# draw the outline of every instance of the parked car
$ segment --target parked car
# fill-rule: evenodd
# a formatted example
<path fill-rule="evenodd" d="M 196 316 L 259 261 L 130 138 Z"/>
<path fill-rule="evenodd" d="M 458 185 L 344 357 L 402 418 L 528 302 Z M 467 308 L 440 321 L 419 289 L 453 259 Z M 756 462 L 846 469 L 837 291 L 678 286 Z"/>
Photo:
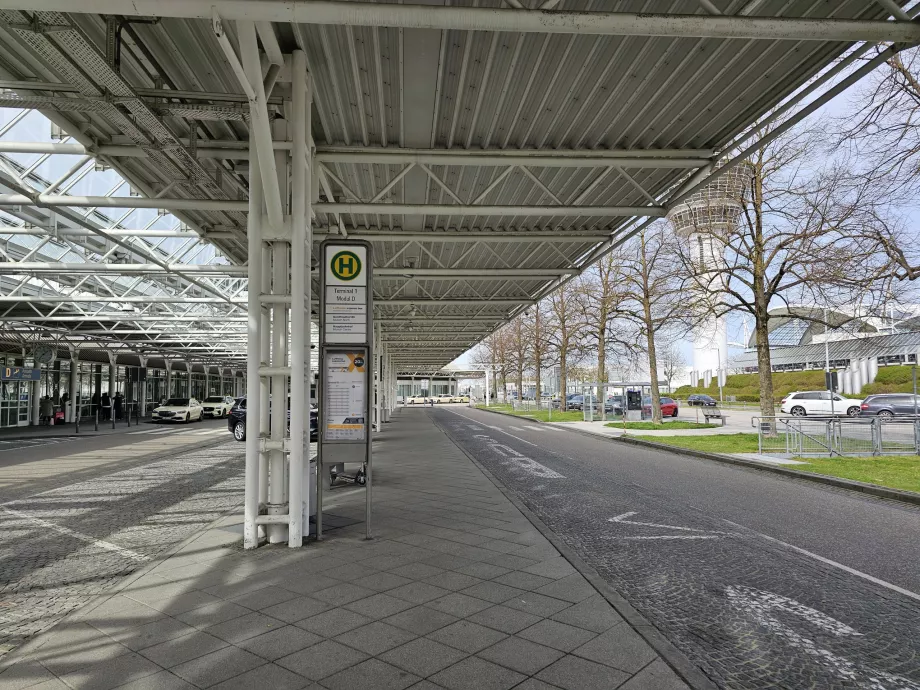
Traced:
<path fill-rule="evenodd" d="M 718 403 L 715 399 L 708 395 L 702 394 L 693 394 L 688 396 L 687 403 L 691 406 L 710 406 L 712 407 L 717 406 Z"/>
<path fill-rule="evenodd" d="M 435 397 L 435 403 L 454 403 L 454 396 L 447 394 L 441 394 Z"/>
<path fill-rule="evenodd" d="M 235 404 L 227 418 L 228 422 L 228 429 L 237 441 L 245 441 L 246 437 L 246 396 L 237 399 Z M 317 406 L 311 403 L 309 414 L 309 435 L 310 441 L 316 441 L 318 437 L 318 413 Z M 288 411 L 288 427 L 290 424 L 290 408 Z"/>
<path fill-rule="evenodd" d="M 671 417 L 676 418 L 679 413 L 679 405 L 677 401 L 669 397 L 661 396 L 660 399 L 660 406 L 662 417 Z M 643 407 L 645 412 L 650 415 L 652 413 L 651 404 L 651 396 L 643 396 Z"/>
<path fill-rule="evenodd" d="M 600 414 L 600 401 L 594 396 L 575 395 L 567 401 L 567 405 L 566 409 L 571 410 L 582 410 L 587 407 L 596 413 Z M 604 405 L 605 412 L 612 413 L 614 408 L 612 403 L 609 399 Z"/>
<path fill-rule="evenodd" d="M 789 393 L 781 402 L 781 412 L 797 416 L 815 415 L 820 416 L 832 416 L 845 415 L 853 417 L 861 414 L 861 400 L 847 399 L 837 394 L 833 394 L 829 391 L 805 391 Z"/>
<path fill-rule="evenodd" d="M 606 404 L 611 410 L 614 414 L 618 415 L 622 415 L 623 411 L 623 395 L 612 395 L 607 398 Z"/>
<path fill-rule="evenodd" d="M 152 417 L 153 421 L 186 422 L 203 420 L 203 409 L 199 402 L 194 398 L 170 398 L 153 410 Z"/>
<path fill-rule="evenodd" d="M 411 405 L 417 404 L 422 405 L 427 404 L 429 399 L 428 396 L 417 395 L 413 396 L 408 396 L 406 400 L 406 404 Z"/>
<path fill-rule="evenodd" d="M 876 416 L 887 418 L 898 416 L 914 416 L 920 408 L 920 395 L 906 394 L 879 394 L 871 395 L 864 399 L 860 406 L 860 414 L 864 416 Z"/>
<path fill-rule="evenodd" d="M 462 394 L 456 398 L 456 402 L 464 403 L 468 404 L 470 402 L 470 398 L 469 394 Z"/>
<path fill-rule="evenodd" d="M 218 418 L 227 416 L 235 404 L 235 399 L 231 396 L 208 396 L 202 403 L 202 409 L 205 416 Z"/>

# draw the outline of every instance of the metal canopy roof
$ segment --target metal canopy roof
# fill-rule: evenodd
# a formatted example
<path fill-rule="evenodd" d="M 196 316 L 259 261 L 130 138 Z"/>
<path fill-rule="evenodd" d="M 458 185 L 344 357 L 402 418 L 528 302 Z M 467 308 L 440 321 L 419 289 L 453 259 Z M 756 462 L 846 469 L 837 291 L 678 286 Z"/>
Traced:
<path fill-rule="evenodd" d="M 802 118 L 886 59 L 886 42 L 920 43 L 920 28 L 895 0 L 670 0 L 489 0 L 408 4 L 261 0 L 0 0 L 0 85 L 0 107 L 39 110 L 71 137 L 65 141 L 0 139 L 0 205 L 11 229 L 2 260 L 23 266 L 4 266 L 0 297 L 0 317 L 10 325 L 84 331 L 88 344 L 149 339 L 151 349 L 224 363 L 241 363 L 245 357 L 246 233 L 250 108 L 227 52 L 237 44 L 236 20 L 254 20 L 261 40 L 270 116 L 276 124 L 289 117 L 288 52 L 304 49 L 313 86 L 314 242 L 335 233 L 374 243 L 376 317 L 398 370 L 437 371 L 512 316 L 582 270 L 715 174 L 714 167 L 740 148 L 759 144 L 753 133 L 769 111 L 784 102 L 782 114 Z M 64 185 L 92 158 L 122 175 L 138 197 L 66 194 Z M 170 226 L 125 225 L 118 216 L 140 207 L 169 209 L 175 217 Z M 177 259 L 155 247 L 166 236 L 210 249 L 206 260 Z M 38 179 L 29 166 L 41 157 L 60 161 L 58 180 Z M 42 242 L 52 236 L 80 257 L 49 256 L 24 240 Z"/>

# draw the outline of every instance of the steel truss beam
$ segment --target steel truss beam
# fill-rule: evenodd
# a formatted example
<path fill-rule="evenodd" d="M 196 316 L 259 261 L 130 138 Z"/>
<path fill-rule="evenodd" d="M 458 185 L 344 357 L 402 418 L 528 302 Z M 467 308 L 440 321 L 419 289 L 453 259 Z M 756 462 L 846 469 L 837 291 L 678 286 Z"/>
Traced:
<path fill-rule="evenodd" d="M 234 0 L 49 0 L 0 0 L 2 8 L 39 12 L 83 13 L 152 17 L 168 17 L 210 20 L 215 12 L 225 20 L 261 21 L 329 25 L 364 26 L 382 26 L 398 28 L 592 35 L 643 36 L 815 41 L 920 42 L 920 27 L 912 22 L 698 15 L 555 11 L 551 12 L 529 12 L 510 9 L 383 4 L 321 0 L 261 0 L 257 4 Z"/>

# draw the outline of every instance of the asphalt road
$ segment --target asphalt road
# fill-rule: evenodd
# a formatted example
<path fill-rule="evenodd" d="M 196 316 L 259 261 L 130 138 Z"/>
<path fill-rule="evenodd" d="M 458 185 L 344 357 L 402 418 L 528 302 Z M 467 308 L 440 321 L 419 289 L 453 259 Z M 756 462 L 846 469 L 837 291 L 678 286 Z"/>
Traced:
<path fill-rule="evenodd" d="M 670 453 L 637 448 L 469 408 L 428 410 L 452 439 L 518 497 L 721 688 L 839 688 L 920 690 L 920 509 L 802 481 Z"/>

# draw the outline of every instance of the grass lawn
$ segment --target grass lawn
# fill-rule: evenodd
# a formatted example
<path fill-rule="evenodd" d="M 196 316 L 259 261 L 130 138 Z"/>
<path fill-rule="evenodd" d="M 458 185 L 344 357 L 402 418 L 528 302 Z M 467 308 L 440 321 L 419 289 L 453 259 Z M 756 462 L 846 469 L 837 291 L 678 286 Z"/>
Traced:
<path fill-rule="evenodd" d="M 704 436 L 644 436 L 638 435 L 633 437 L 641 440 L 677 446 L 683 448 L 707 452 L 724 453 L 749 453 L 758 451 L 758 439 L 757 434 L 747 433 L 739 433 Z"/>
<path fill-rule="evenodd" d="M 920 493 L 920 456 L 914 455 L 897 456 L 810 458 L 797 458 L 808 465 L 791 465 L 787 468 L 798 471 L 828 475 L 892 488 Z"/>
<path fill-rule="evenodd" d="M 510 405 L 496 404 L 492 404 L 488 408 L 480 404 L 478 408 L 491 410 L 515 415 L 523 418 L 536 420 L 544 422 L 550 421 L 554 422 L 567 421 L 583 421 L 584 417 L 582 411 L 564 411 L 553 409 L 551 412 L 547 410 L 532 410 L 526 411 L 524 410 L 514 411 Z"/>
<path fill-rule="evenodd" d="M 907 491 L 920 492 L 920 456 L 913 455 L 895 456 L 858 456 L 811 458 L 798 458 L 805 465 L 783 465 L 785 469 L 802 472 L 828 475 Z M 709 436 L 674 436 L 668 437 L 634 436 L 638 439 L 701 451 L 721 453 L 757 453 L 757 434 L 740 433 L 727 435 Z"/>
<path fill-rule="evenodd" d="M 657 424 L 647 421 L 642 421 L 638 422 L 626 422 L 626 429 L 643 430 L 661 430 L 684 429 L 695 429 L 714 428 L 718 425 L 683 421 L 668 421 L 661 424 Z M 607 427 L 618 428 L 623 429 L 623 422 L 611 422 L 606 424 Z"/>

